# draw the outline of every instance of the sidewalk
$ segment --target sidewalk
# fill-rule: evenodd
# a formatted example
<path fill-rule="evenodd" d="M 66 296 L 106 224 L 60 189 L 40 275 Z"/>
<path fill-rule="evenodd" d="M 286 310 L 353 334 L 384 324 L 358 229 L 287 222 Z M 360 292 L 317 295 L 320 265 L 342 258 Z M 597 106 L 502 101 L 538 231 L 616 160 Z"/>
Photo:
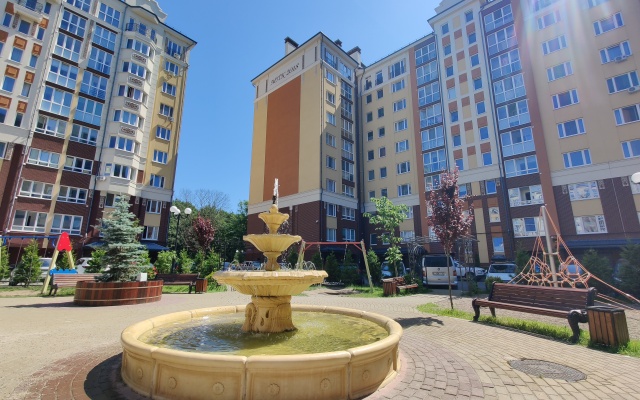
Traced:
<path fill-rule="evenodd" d="M 417 295 L 388 298 L 363 298 L 328 295 L 318 289 L 293 298 L 293 303 L 348 307 L 384 314 L 397 320 L 405 328 L 401 346 L 402 370 L 395 380 L 369 397 L 369 399 L 425 399 L 429 398 L 492 399 L 543 399 L 547 398 L 616 399 L 640 399 L 640 359 L 601 352 L 507 329 L 450 318 L 419 313 L 414 307 L 427 302 L 448 305 L 448 297 L 440 294 Z M 165 294 L 160 302 L 133 306 L 94 308 L 82 308 L 74 306 L 70 297 L 52 298 L 0 298 L 0 344 L 2 351 L 0 362 L 0 399 L 135 399 L 140 398 L 124 386 L 119 378 L 120 333 L 125 327 L 146 318 L 173 312 L 205 307 L 248 303 L 249 298 L 236 292 L 193 294 Z M 571 368 L 585 375 L 585 379 L 575 381 L 547 378 L 518 371 L 509 364 L 523 359 L 540 360 Z M 456 307 L 462 308 L 471 301 L 467 299 L 456 299 Z"/>

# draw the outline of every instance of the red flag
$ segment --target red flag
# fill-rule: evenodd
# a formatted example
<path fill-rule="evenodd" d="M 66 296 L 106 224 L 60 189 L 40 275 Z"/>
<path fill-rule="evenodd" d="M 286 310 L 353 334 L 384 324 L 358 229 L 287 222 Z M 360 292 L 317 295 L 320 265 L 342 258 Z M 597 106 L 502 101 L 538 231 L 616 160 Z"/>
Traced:
<path fill-rule="evenodd" d="M 64 232 L 60 235 L 58 242 L 57 247 L 56 247 L 58 251 L 66 250 L 67 251 L 71 251 L 72 249 L 70 239 L 68 233 Z"/>

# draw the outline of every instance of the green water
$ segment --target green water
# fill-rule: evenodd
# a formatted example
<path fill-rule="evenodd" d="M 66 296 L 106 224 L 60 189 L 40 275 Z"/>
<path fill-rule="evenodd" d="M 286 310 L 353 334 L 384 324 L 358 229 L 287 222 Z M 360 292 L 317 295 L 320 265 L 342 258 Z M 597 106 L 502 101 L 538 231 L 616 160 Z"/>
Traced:
<path fill-rule="evenodd" d="M 284 355 L 317 353 L 344 350 L 376 342 L 388 336 L 387 331 L 380 326 L 364 319 L 329 313 L 294 312 L 292 318 L 294 325 L 298 328 L 296 331 L 271 334 L 257 333 L 245 333 L 241 331 L 244 320 L 244 313 L 238 313 L 212 316 L 163 326 L 151 330 L 142 335 L 138 340 L 151 345 L 185 351 L 249 356 L 254 355 Z"/>

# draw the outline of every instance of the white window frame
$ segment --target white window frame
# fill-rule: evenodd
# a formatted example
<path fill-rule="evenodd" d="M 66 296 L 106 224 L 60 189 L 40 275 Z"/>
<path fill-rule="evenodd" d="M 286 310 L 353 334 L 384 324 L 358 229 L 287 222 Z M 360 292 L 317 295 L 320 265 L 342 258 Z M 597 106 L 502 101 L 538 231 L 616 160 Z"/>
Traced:
<path fill-rule="evenodd" d="M 95 74 L 88 70 L 85 70 L 83 76 L 81 85 L 80 92 L 102 99 L 106 99 L 106 91 L 108 83 L 108 79 L 102 76 Z"/>
<path fill-rule="evenodd" d="M 351 221 L 355 221 L 356 217 L 356 210 L 353 208 L 342 206 L 341 209 L 341 219 L 344 220 Z"/>
<path fill-rule="evenodd" d="M 53 58 L 51 61 L 47 75 L 47 81 L 75 90 L 78 73 L 78 68 L 74 66 L 57 59 Z"/>
<path fill-rule="evenodd" d="M 441 125 L 421 131 L 422 151 L 430 150 L 435 148 L 444 146 L 444 139 L 443 126 Z"/>
<path fill-rule="evenodd" d="M 342 194 L 348 197 L 354 198 L 354 187 L 347 185 L 343 184 L 342 187 Z"/>
<path fill-rule="evenodd" d="M 160 150 L 154 149 L 153 162 L 154 162 L 162 164 L 167 164 L 168 160 L 168 153 Z"/>
<path fill-rule="evenodd" d="M 579 103 L 579 99 L 578 94 L 576 89 L 572 89 L 567 91 L 553 95 L 552 96 L 552 100 L 554 109 L 564 108 Z"/>
<path fill-rule="evenodd" d="M 55 234 L 59 234 L 65 232 L 71 235 L 80 236 L 81 234 L 83 216 L 60 214 L 54 214 L 51 228 L 49 233 Z"/>
<path fill-rule="evenodd" d="M 506 5 L 506 6 L 496 10 L 484 16 L 485 31 L 488 32 L 493 30 L 508 23 L 513 21 L 513 17 L 511 5 L 510 4 Z"/>
<path fill-rule="evenodd" d="M 405 139 L 406 140 L 399 141 L 395 143 L 396 154 L 397 153 L 401 153 L 409 150 L 409 141 Z"/>
<path fill-rule="evenodd" d="M 556 10 L 549 13 L 543 15 L 537 18 L 537 22 L 538 30 L 542 30 L 549 26 L 557 23 L 562 20 L 559 10 Z"/>
<path fill-rule="evenodd" d="M 103 109 L 104 105 L 98 101 L 92 100 L 78 95 L 78 100 L 74 117 L 76 119 L 96 126 L 100 126 L 101 122 Z"/>
<path fill-rule="evenodd" d="M 423 106 L 433 102 L 438 101 L 441 99 L 440 85 L 438 81 L 435 81 L 419 88 L 418 89 L 418 100 L 419 106 Z"/>
<path fill-rule="evenodd" d="M 156 241 L 158 240 L 160 227 L 158 226 L 145 226 L 143 238 L 142 237 L 143 240 Z"/>
<path fill-rule="evenodd" d="M 396 112 L 406 109 L 406 99 L 402 99 L 393 103 L 393 108 L 394 112 Z"/>
<path fill-rule="evenodd" d="M 605 220 L 604 215 L 591 215 L 587 216 L 580 216 L 574 217 L 574 221 L 576 229 L 576 232 L 578 235 L 593 234 L 607 233 L 607 229 Z"/>
<path fill-rule="evenodd" d="M 398 197 L 403 197 L 412 195 L 411 184 L 402 184 L 397 186 Z"/>
<path fill-rule="evenodd" d="M 42 182 L 27 180 L 26 179 L 22 181 L 19 192 L 19 196 L 24 197 L 44 199 L 51 199 L 53 190 L 53 184 Z"/>
<path fill-rule="evenodd" d="M 555 81 L 555 80 L 563 78 L 567 76 L 573 75 L 573 70 L 571 62 L 568 61 L 549 68 L 547 68 L 547 78 L 549 82 Z"/>
<path fill-rule="evenodd" d="M 327 217 L 337 217 L 337 205 L 332 203 L 326 203 L 326 213 Z"/>
<path fill-rule="evenodd" d="M 524 175 L 538 173 L 539 171 L 537 162 L 537 158 L 534 154 L 529 156 L 522 157 L 506 160 L 504 161 L 505 169 L 505 175 L 507 178 Z"/>
<path fill-rule="evenodd" d="M 91 175 L 93 167 L 93 160 L 86 159 L 78 157 L 66 155 L 65 162 L 63 169 L 66 171 L 74 172 Z"/>
<path fill-rule="evenodd" d="M 336 119 L 335 114 L 328 111 L 326 113 L 326 122 L 331 125 L 336 126 Z"/>
<path fill-rule="evenodd" d="M 573 201 L 587 200 L 589 199 L 600 198 L 599 193 L 598 185 L 597 181 L 589 181 L 585 182 L 582 182 L 570 184 L 567 185 L 570 200 Z"/>
<path fill-rule="evenodd" d="M 410 163 L 409 161 L 405 161 L 396 164 L 397 175 L 405 174 L 410 172 Z"/>
<path fill-rule="evenodd" d="M 543 54 L 546 55 L 559 51 L 567 47 L 567 43 L 565 35 L 561 35 L 549 40 L 542 43 Z"/>
<path fill-rule="evenodd" d="M 616 109 L 614 110 L 614 114 L 616 122 L 616 125 L 623 125 L 640 121 L 640 104 L 636 104 Z"/>
<path fill-rule="evenodd" d="M 559 138 L 565 138 L 580 135 L 585 133 L 586 131 L 583 119 L 579 118 L 577 119 L 563 122 L 557 124 L 558 134 Z"/>
<path fill-rule="evenodd" d="M 498 53 L 506 49 L 514 46 L 518 44 L 517 38 L 514 25 L 509 25 L 502 29 L 487 35 L 488 54 L 493 55 Z"/>
<path fill-rule="evenodd" d="M 103 21 L 117 28 L 119 28 L 121 13 L 117 10 L 101 2 L 99 7 L 98 14 L 98 18 Z"/>
<path fill-rule="evenodd" d="M 171 137 L 171 130 L 167 128 L 159 126 L 157 126 L 156 129 L 156 138 L 158 138 L 164 140 L 169 141 Z"/>
<path fill-rule="evenodd" d="M 393 93 L 397 92 L 405 88 L 405 80 L 403 79 L 400 80 L 391 84 L 392 92 Z"/>
<path fill-rule="evenodd" d="M 158 200 L 153 200 L 147 199 L 146 202 L 146 213 L 153 214 L 161 214 L 163 202 Z"/>
<path fill-rule="evenodd" d="M 36 132 L 57 137 L 64 139 L 67 125 L 66 121 L 43 115 L 38 116 L 37 124 L 35 130 Z"/>
<path fill-rule="evenodd" d="M 73 94 L 68 92 L 57 89 L 46 85 L 45 88 L 40 106 L 41 110 L 68 117 L 70 114 L 71 105 Z"/>
<path fill-rule="evenodd" d="M 342 232 L 343 240 L 352 242 L 355 241 L 356 237 L 356 233 L 355 229 L 351 228 L 342 228 Z"/>
<path fill-rule="evenodd" d="M 525 99 L 502 106 L 497 108 L 499 129 L 503 130 L 512 127 L 526 124 L 530 122 L 530 117 L 527 100 Z"/>
<path fill-rule="evenodd" d="M 60 154 L 58 153 L 48 151 L 35 148 L 30 148 L 29 155 L 27 161 L 28 164 L 36 165 L 45 167 L 54 168 L 58 168 L 59 166 Z"/>
<path fill-rule="evenodd" d="M 523 74 L 519 73 L 493 83 L 494 93 L 496 104 L 500 104 L 526 95 L 526 90 L 524 82 Z"/>
<path fill-rule="evenodd" d="M 164 188 L 165 182 L 165 177 L 160 175 L 152 174 L 151 173 L 149 182 L 149 186 L 159 188 Z"/>
<path fill-rule="evenodd" d="M 607 18 L 602 19 L 593 23 L 595 36 L 598 36 L 610 31 L 614 30 L 622 26 L 624 26 L 624 22 L 622 16 L 620 12 L 619 12 L 612 15 Z M 608 25 L 603 26 L 606 22 Z"/>
<path fill-rule="evenodd" d="M 326 190 L 329 192 L 335 193 L 336 191 L 336 181 L 331 179 L 326 179 Z"/>
<path fill-rule="evenodd" d="M 91 45 L 91 50 L 88 59 L 88 68 L 91 68 L 105 74 L 109 75 L 113 59 L 112 54 Z"/>
<path fill-rule="evenodd" d="M 114 115 L 114 122 L 120 122 L 124 124 L 138 128 L 141 124 L 143 120 L 141 117 L 136 114 L 125 110 L 115 110 Z"/>
<path fill-rule="evenodd" d="M 617 62 L 622 61 L 629 57 L 632 54 L 630 45 L 628 41 L 624 41 L 600 50 L 601 63 L 604 64 L 611 62 Z"/>
<path fill-rule="evenodd" d="M 511 207 L 515 207 L 531 205 L 536 204 L 544 204 L 543 194 L 541 185 L 531 185 L 527 186 L 512 188 L 508 189 L 508 193 L 509 201 Z"/>
<path fill-rule="evenodd" d="M 499 78 L 521 70 L 521 62 L 519 54 L 519 51 L 516 47 L 516 49 L 503 53 L 497 56 L 490 59 L 491 73 L 491 77 L 495 80 Z"/>
<path fill-rule="evenodd" d="M 609 94 L 617 93 L 617 92 L 630 90 L 628 89 L 632 87 L 636 87 L 640 86 L 640 82 L 636 71 L 631 71 L 626 73 L 612 77 L 607 79 L 607 85 Z"/>
<path fill-rule="evenodd" d="M 54 54 L 78 63 L 80 56 L 80 52 L 82 45 L 81 41 L 65 34 L 61 32 L 58 32 L 58 36 L 54 48 Z"/>
<path fill-rule="evenodd" d="M 416 75 L 417 85 L 420 86 L 425 83 L 429 82 L 438 78 L 438 60 L 434 60 L 434 61 L 416 68 Z"/>
<path fill-rule="evenodd" d="M 60 190 L 57 197 L 57 202 L 64 202 L 80 204 L 85 204 L 88 196 L 88 190 L 86 189 L 66 186 L 60 186 Z"/>
<path fill-rule="evenodd" d="M 531 237 L 540 236 L 544 235 L 544 227 L 542 219 L 538 216 L 534 217 L 513 218 L 512 221 L 513 221 L 514 237 Z M 534 230 L 530 228 L 537 228 Z"/>
<path fill-rule="evenodd" d="M 590 150 L 588 149 L 579 150 L 563 153 L 563 160 L 565 169 L 576 168 L 581 167 L 592 164 L 592 160 L 590 154 Z M 580 156 L 580 163 L 575 162 L 574 157 Z"/>
<path fill-rule="evenodd" d="M 43 233 L 45 232 L 45 228 L 47 216 L 47 212 L 40 212 L 21 210 L 16 210 L 12 222 L 11 231 L 32 232 Z M 18 225 L 16 222 L 19 214 L 20 216 L 21 214 L 22 224 Z"/>
<path fill-rule="evenodd" d="M 444 149 L 440 149 L 429 152 L 423 154 L 423 165 L 425 174 L 442 171 L 446 168 L 446 160 L 447 162 L 445 151 Z"/>
<path fill-rule="evenodd" d="M 327 168 L 334 170 L 336 169 L 336 163 L 335 158 L 327 155 L 326 158 L 326 164 L 325 164 Z"/>
<path fill-rule="evenodd" d="M 623 155 L 625 159 L 639 157 L 640 155 L 640 139 L 636 139 L 634 140 L 621 142 L 622 149 Z"/>
<path fill-rule="evenodd" d="M 117 34 L 114 32 L 99 25 L 96 25 L 93 36 L 92 41 L 96 44 L 106 48 L 110 50 L 114 51 L 115 49 Z"/>
<path fill-rule="evenodd" d="M 336 242 L 337 234 L 337 230 L 334 228 L 327 228 L 326 231 L 326 241 L 329 242 Z"/>
<path fill-rule="evenodd" d="M 403 131 L 407 129 L 408 129 L 408 122 L 406 118 L 395 122 L 394 125 L 394 131 L 397 132 Z"/>

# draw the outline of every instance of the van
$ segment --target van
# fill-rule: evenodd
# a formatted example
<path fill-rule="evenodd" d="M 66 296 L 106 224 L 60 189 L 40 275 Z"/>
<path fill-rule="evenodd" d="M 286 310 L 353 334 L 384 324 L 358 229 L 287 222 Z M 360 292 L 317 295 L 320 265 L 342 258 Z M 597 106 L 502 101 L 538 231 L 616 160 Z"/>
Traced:
<path fill-rule="evenodd" d="M 421 261 L 423 280 L 423 285 L 446 286 L 448 287 L 450 283 L 453 288 L 457 288 L 457 275 L 453 258 L 449 255 L 449 270 L 447 273 L 447 260 L 446 255 L 426 255 L 422 257 Z"/>

